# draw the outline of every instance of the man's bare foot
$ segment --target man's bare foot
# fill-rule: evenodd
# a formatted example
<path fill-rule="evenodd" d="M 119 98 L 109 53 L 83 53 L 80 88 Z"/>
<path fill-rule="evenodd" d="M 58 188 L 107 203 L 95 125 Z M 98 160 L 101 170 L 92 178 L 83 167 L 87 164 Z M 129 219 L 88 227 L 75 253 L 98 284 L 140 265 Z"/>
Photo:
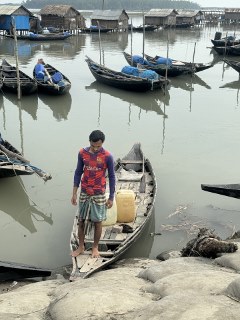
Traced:
<path fill-rule="evenodd" d="M 99 258 L 100 256 L 98 249 L 99 248 L 92 248 L 92 258 Z"/>
<path fill-rule="evenodd" d="M 73 257 L 77 257 L 79 255 L 84 252 L 85 248 L 83 246 L 79 246 L 77 250 L 71 252 L 71 256 Z"/>

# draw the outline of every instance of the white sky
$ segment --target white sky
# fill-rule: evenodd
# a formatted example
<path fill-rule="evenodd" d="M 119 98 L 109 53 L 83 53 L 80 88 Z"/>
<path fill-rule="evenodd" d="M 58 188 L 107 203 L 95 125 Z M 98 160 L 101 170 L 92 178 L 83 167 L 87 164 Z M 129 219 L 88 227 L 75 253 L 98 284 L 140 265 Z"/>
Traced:
<path fill-rule="evenodd" d="M 190 0 L 199 4 L 200 6 L 205 7 L 225 7 L 236 8 L 240 8 L 240 1 L 238 0 Z M 21 0 L 0 0 L 0 4 L 12 3 L 17 4 L 21 4 Z M 67 3 L 69 2 L 66 0 L 66 4 Z"/>
<path fill-rule="evenodd" d="M 240 8 L 240 1 L 238 0 L 192 0 L 192 2 L 195 2 L 199 4 L 200 6 L 205 7 L 221 7 L 236 8 Z"/>

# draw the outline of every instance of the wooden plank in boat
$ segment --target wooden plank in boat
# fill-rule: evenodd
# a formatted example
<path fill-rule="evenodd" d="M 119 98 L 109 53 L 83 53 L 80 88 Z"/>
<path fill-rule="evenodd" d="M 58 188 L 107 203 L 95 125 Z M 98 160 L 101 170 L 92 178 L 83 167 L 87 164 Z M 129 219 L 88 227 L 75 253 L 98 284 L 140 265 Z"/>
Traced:
<path fill-rule="evenodd" d="M 119 233 L 118 235 L 117 233 L 115 240 L 121 241 L 121 242 L 127 238 L 127 234 Z"/>
<path fill-rule="evenodd" d="M 106 239 L 110 239 L 111 234 L 112 230 L 112 227 L 110 227 L 106 229 L 104 237 L 104 241 Z"/>
<path fill-rule="evenodd" d="M 89 251 L 88 254 L 83 254 L 79 255 L 76 257 L 77 265 L 77 266 L 80 270 L 82 267 L 89 258 L 90 257 L 92 256 L 89 254 Z"/>
<path fill-rule="evenodd" d="M 120 163 L 125 164 L 142 164 L 143 162 L 143 160 L 121 160 Z"/>
<path fill-rule="evenodd" d="M 103 258 L 99 257 L 101 258 L 96 258 L 88 257 L 88 258 L 85 262 L 83 266 L 81 268 L 80 272 L 83 273 L 89 272 L 89 271 L 95 267 L 95 263 L 97 267 L 98 266 L 103 262 Z"/>

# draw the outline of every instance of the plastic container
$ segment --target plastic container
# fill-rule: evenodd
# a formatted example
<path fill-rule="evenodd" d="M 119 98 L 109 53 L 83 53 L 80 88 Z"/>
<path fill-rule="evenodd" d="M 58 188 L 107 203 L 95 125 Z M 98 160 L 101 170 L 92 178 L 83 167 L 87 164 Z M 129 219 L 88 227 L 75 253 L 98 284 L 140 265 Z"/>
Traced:
<path fill-rule="evenodd" d="M 102 223 L 103 226 L 108 226 L 116 224 L 117 220 L 117 207 L 115 197 L 113 201 L 113 205 L 109 210 L 108 208 L 106 213 L 107 219 L 104 221 Z M 108 199 L 109 195 L 110 194 L 106 193 L 106 199 Z"/>
<path fill-rule="evenodd" d="M 132 190 L 128 190 L 122 189 L 116 192 L 117 216 L 117 222 L 124 223 L 128 223 L 134 221 L 136 213 L 135 198 L 135 194 Z"/>

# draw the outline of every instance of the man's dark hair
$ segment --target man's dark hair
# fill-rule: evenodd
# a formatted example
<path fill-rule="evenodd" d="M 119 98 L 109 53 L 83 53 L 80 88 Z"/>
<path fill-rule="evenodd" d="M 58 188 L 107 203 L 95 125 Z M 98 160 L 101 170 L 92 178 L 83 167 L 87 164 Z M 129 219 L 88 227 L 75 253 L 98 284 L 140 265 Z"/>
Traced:
<path fill-rule="evenodd" d="M 103 132 L 99 130 L 94 130 L 94 132 L 93 130 L 89 136 L 89 141 L 96 142 L 100 140 L 103 142 L 105 141 L 105 136 Z"/>

